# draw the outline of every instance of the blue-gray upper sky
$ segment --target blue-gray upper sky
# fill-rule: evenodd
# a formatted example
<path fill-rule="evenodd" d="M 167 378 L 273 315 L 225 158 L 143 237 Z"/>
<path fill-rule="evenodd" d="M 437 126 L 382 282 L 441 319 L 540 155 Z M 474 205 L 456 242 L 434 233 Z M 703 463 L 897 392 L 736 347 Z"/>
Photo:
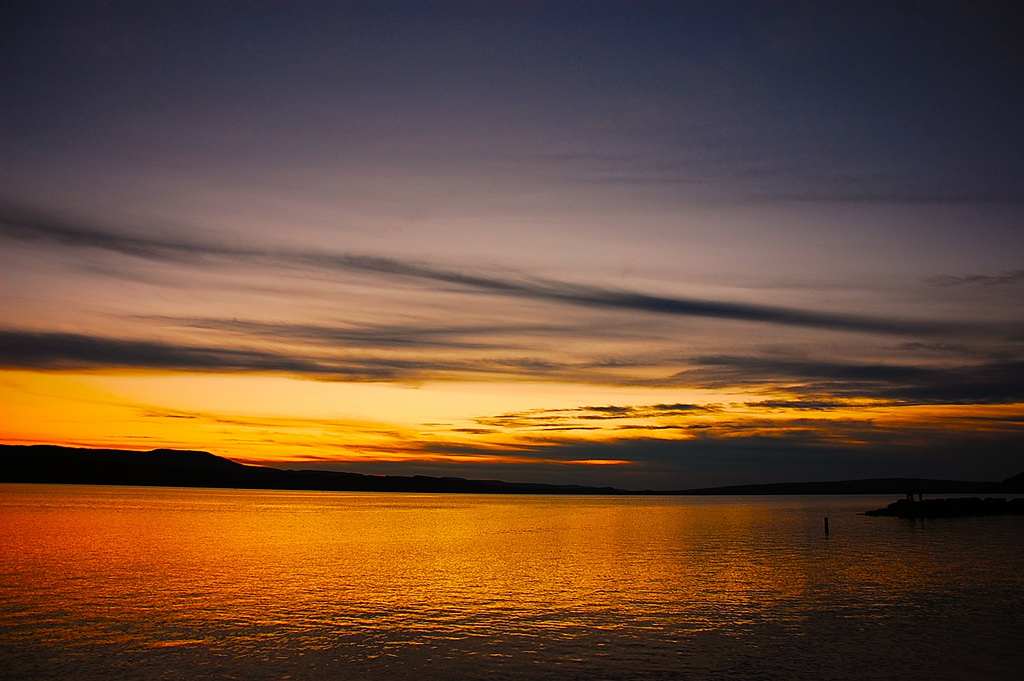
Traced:
<path fill-rule="evenodd" d="M 499 248 L 538 267 L 565 266 L 550 251 L 577 242 L 605 268 L 618 248 L 623 267 L 648 258 L 637 237 L 733 254 L 737 264 L 726 275 L 791 268 L 790 254 L 813 274 L 835 273 L 834 251 L 856 249 L 840 268 L 875 275 L 899 261 L 914 274 L 1013 269 L 1024 171 L 1024 149 L 1017 131 L 1024 106 L 1016 78 L 1021 64 L 1014 21 L 997 10 L 933 3 L 874 10 L 846 3 L 770 4 L 642 3 L 84 3 L 14 3 L 4 55 L 3 181 L 11 198 L 113 218 L 151 216 L 195 228 L 277 231 L 285 223 L 313 233 L 356 232 L 357 245 L 375 251 L 397 231 L 413 252 L 448 253 L 453 239 L 478 258 Z M 671 270 L 679 257 L 698 274 L 723 271 L 718 258 L 700 262 L 660 248 L 650 271 Z"/>

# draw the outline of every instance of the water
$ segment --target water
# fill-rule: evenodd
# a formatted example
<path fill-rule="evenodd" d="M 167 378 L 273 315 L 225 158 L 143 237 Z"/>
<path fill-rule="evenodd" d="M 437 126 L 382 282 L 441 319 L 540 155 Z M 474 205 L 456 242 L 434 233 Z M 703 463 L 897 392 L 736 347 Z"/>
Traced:
<path fill-rule="evenodd" d="M 388 494 L 0 485 L 0 677 L 15 679 L 501 679 L 772 679 L 1011 678 L 1024 664 L 1024 517 L 915 521 L 857 515 L 892 500 L 887 497 L 647 498 Z M 823 516 L 831 517 L 831 536 L 824 537 Z"/>

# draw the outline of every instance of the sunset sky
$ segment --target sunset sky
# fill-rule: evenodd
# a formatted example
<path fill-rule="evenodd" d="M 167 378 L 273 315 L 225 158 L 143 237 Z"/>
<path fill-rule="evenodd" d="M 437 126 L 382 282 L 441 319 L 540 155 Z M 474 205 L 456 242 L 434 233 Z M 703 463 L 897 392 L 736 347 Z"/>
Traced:
<path fill-rule="evenodd" d="M 1024 111 L 1019 34 L 992 8 L 935 4 L 867 11 L 864 3 L 416 3 L 246 3 L 13 2 L 0 11 L 6 29 L 0 56 L 0 441 L 143 449 L 174 447 L 208 450 L 243 462 L 343 470 L 658 488 L 897 475 L 999 479 L 1024 470 Z"/>

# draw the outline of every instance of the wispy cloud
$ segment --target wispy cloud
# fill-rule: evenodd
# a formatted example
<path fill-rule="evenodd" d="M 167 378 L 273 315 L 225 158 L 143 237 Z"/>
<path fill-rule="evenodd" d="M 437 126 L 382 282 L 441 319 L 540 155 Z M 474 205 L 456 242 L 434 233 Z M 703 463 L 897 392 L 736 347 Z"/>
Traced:
<path fill-rule="evenodd" d="M 0 213 L 0 237 L 30 243 L 49 244 L 78 249 L 97 249 L 125 256 L 196 265 L 228 261 L 256 265 L 315 269 L 324 271 L 354 273 L 444 284 L 465 292 L 517 298 L 588 308 L 667 316 L 708 318 L 852 332 L 904 335 L 929 335 L 965 329 L 965 325 L 922 320 L 902 320 L 839 312 L 817 311 L 730 301 L 661 295 L 532 277 L 506 277 L 442 267 L 391 258 L 360 254 L 268 249 L 208 242 L 202 243 L 151 236 L 131 235 L 86 225 L 36 217 L 29 212 L 7 209 Z"/>
<path fill-rule="evenodd" d="M 897 401 L 903 403 L 940 404 L 985 404 L 1024 401 L 1024 361 L 1011 360 L 942 367 L 923 365 L 859 363 L 749 356 L 707 356 L 692 359 L 695 367 L 673 377 L 686 385 L 708 387 L 751 387 L 761 384 L 813 397 L 824 395 L 840 397 L 859 397 Z"/>
<path fill-rule="evenodd" d="M 703 414 L 717 410 L 716 405 L 704 405 L 685 403 L 664 403 L 644 405 L 614 405 L 586 406 L 564 409 L 535 409 L 504 413 L 492 416 L 478 418 L 477 422 L 485 425 L 509 428 L 534 429 L 542 427 L 551 427 L 568 422 L 587 421 L 616 421 L 665 418 Z"/>
<path fill-rule="evenodd" d="M 591 384 L 781 391 L 799 396 L 797 403 L 767 400 L 751 405 L 766 408 L 828 409 L 843 406 L 840 399 L 861 398 L 904 404 L 987 404 L 1024 401 L 1024 361 L 1008 360 L 949 366 L 847 362 L 756 356 L 719 355 L 678 358 L 675 371 L 666 366 L 664 378 L 643 378 L 621 370 L 622 364 L 588 360 L 565 362 L 537 357 L 362 354 L 327 350 L 317 345 L 286 350 L 191 343 L 0 328 L 0 367 L 45 370 L 90 370 L 129 369 L 151 371 L 192 371 L 277 373 L 322 380 L 392 382 L 415 382 L 435 380 L 475 380 L 488 377 L 502 377 L 509 380 L 572 381 Z M 487 426 L 537 425 L 557 421 L 596 421 L 683 416 L 710 410 L 713 406 L 678 403 L 637 406 L 598 405 L 566 410 L 546 410 L 509 413 L 480 423 Z M 659 362 L 638 358 L 633 366 L 656 366 Z"/>
<path fill-rule="evenodd" d="M 80 334 L 2 330 L 0 334 L 0 366 L 8 368 L 61 369 L 128 369 L 274 372 L 327 377 L 344 377 L 350 380 L 382 380 L 394 374 L 384 367 L 321 362 L 264 351 L 210 346 L 180 345 L 157 341 L 110 338 Z"/>
<path fill-rule="evenodd" d="M 1003 286 L 1024 283 L 1024 269 L 1018 269 L 991 275 L 976 274 L 970 275 L 941 275 L 929 278 L 928 282 L 935 286 L 948 287 L 969 286 L 974 285 L 987 287 L 994 286 Z"/>
<path fill-rule="evenodd" d="M 629 383 L 633 380 L 602 370 L 601 362 L 564 362 L 532 357 L 486 356 L 482 357 L 402 356 L 326 351 L 322 348 L 301 347 L 288 351 L 238 347 L 234 345 L 187 344 L 158 340 L 133 339 L 70 333 L 0 329 L 0 368 L 48 370 L 86 370 L 193 371 L 236 373 L 274 373 L 327 381 L 376 382 L 417 382 L 451 380 L 478 380 L 497 377 L 509 380 L 558 381 L 611 385 Z"/>
<path fill-rule="evenodd" d="M 278 341 L 290 340 L 327 346 L 390 350 L 443 349 L 476 350 L 511 349 L 521 345 L 529 338 L 592 338 L 597 335 L 620 337 L 630 337 L 631 333 L 590 324 L 567 325 L 549 324 L 506 324 L 494 323 L 456 324 L 431 324 L 414 322 L 379 324 L 321 324 L 243 319 L 196 318 L 140 315 L 132 318 L 141 321 L 183 328 L 230 333 L 239 337 Z"/>
<path fill-rule="evenodd" d="M 778 399 L 774 400 L 764 400 L 746 403 L 745 406 L 761 409 L 780 410 L 826 411 L 845 408 L 854 408 L 858 405 L 847 400 L 831 399 Z"/>

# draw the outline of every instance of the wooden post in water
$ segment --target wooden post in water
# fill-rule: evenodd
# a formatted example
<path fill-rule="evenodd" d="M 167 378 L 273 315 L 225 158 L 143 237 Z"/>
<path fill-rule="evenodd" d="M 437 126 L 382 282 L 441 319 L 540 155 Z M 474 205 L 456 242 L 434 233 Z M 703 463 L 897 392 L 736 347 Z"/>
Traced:
<path fill-rule="evenodd" d="M 826 516 L 824 519 L 824 531 L 826 536 L 830 535 L 829 518 Z"/>

